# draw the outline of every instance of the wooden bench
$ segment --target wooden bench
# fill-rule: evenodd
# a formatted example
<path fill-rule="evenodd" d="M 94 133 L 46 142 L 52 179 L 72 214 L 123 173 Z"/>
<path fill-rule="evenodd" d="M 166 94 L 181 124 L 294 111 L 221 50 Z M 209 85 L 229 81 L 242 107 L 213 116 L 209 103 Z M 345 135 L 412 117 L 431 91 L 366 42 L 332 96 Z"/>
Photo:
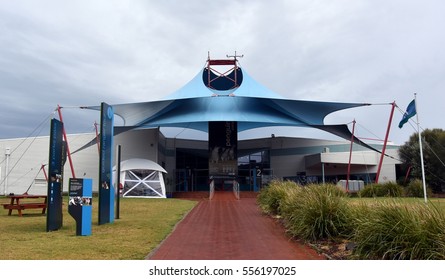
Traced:
<path fill-rule="evenodd" d="M 12 195 L 14 196 L 10 196 L 11 200 L 12 201 L 8 204 L 2 204 L 4 209 L 5 209 L 9 210 L 8 215 L 12 215 L 12 210 L 18 210 L 18 215 L 22 217 L 22 210 L 29 209 L 42 209 L 42 214 L 45 214 L 47 206 L 47 196 L 41 195 Z M 40 198 L 44 198 L 44 202 L 30 202 L 22 203 L 23 199 L 37 199 Z"/>

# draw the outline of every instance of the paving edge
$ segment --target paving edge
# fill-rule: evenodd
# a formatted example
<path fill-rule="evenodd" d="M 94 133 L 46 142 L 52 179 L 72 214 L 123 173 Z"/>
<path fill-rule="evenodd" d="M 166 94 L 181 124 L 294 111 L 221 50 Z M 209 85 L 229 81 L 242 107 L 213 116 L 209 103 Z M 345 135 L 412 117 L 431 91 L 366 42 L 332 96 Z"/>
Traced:
<path fill-rule="evenodd" d="M 190 213 L 194 209 L 202 202 L 200 200 L 195 206 L 185 213 L 181 220 L 178 221 L 174 226 L 171 231 L 152 251 L 145 256 L 144 260 L 150 260 L 150 259 L 158 250 L 163 244 L 173 233 L 176 229 Z"/>

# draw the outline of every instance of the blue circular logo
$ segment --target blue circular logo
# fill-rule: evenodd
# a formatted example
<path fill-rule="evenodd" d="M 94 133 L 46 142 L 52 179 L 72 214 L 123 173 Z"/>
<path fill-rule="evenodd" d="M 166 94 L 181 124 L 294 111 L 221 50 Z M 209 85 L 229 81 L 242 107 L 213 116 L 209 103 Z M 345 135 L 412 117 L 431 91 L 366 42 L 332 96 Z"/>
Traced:
<path fill-rule="evenodd" d="M 107 113 L 107 117 L 110 119 L 112 119 L 113 115 L 113 111 L 112 107 L 108 107 Z"/>

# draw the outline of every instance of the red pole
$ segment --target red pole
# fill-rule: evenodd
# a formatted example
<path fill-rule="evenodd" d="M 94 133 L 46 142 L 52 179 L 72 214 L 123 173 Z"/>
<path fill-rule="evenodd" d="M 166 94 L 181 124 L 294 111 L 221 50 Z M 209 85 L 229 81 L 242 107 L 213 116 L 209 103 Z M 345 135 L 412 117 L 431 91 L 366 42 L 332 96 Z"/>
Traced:
<path fill-rule="evenodd" d="M 351 166 L 352 150 L 354 137 L 355 125 L 356 122 L 354 118 L 353 122 L 352 135 L 351 137 L 350 152 L 348 166 L 347 174 L 346 187 L 346 192 L 349 192 L 349 184 L 350 172 Z"/>
<path fill-rule="evenodd" d="M 66 144 L 67 150 L 67 154 L 71 170 L 71 175 L 72 173 L 73 178 L 76 178 L 72 161 L 71 156 L 70 150 L 69 148 L 68 141 L 65 129 L 65 127 L 63 124 L 63 134 Z M 61 108 L 58 104 L 57 107 L 57 109 L 59 116 L 60 121 L 63 123 L 63 121 L 61 112 Z"/>
<path fill-rule="evenodd" d="M 46 181 L 48 182 L 48 177 L 45 169 L 45 165 L 43 163 L 41 166 L 42 171 L 43 169 L 44 176 Z"/>
<path fill-rule="evenodd" d="M 386 149 L 388 139 L 390 131 L 392 120 L 396 104 L 394 100 L 394 102 L 390 104 L 392 104 L 392 108 L 389 120 L 386 134 L 383 147 L 381 154 L 380 161 L 378 166 L 378 170 L 377 170 L 375 183 L 378 183 L 379 178 L 383 161 Z"/>
<path fill-rule="evenodd" d="M 404 182 L 406 184 L 407 181 L 410 174 L 411 168 L 411 166 L 409 166 L 408 170 L 407 170 Z"/>

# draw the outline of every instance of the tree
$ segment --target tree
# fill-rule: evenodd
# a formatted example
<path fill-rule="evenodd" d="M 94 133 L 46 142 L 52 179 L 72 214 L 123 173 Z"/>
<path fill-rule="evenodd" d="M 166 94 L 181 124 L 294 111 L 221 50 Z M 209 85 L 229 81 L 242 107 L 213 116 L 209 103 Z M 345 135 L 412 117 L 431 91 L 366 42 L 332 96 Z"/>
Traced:
<path fill-rule="evenodd" d="M 421 134 L 422 140 L 425 171 L 425 179 L 428 186 L 432 188 L 433 192 L 442 192 L 445 188 L 445 131 L 441 129 L 426 129 Z M 399 148 L 399 156 L 405 167 L 407 168 L 411 167 L 411 177 L 417 178 L 421 178 L 421 166 L 418 134 L 414 133 L 405 144 Z"/>

